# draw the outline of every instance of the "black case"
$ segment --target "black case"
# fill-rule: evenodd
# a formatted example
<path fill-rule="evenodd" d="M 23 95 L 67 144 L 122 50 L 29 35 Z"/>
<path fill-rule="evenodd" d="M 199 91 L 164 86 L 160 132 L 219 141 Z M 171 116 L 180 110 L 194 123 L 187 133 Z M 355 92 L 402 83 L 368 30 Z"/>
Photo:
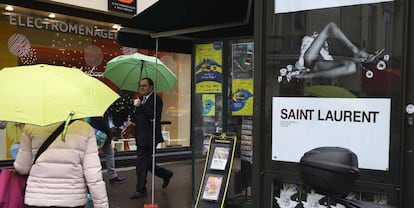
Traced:
<path fill-rule="evenodd" d="M 346 194 L 351 190 L 354 183 L 359 174 L 358 162 L 357 155 L 348 149 L 339 147 L 319 147 L 321 148 L 316 148 L 305 153 L 300 160 L 302 178 L 305 184 L 309 185 L 318 192 L 330 195 L 341 196 Z"/>

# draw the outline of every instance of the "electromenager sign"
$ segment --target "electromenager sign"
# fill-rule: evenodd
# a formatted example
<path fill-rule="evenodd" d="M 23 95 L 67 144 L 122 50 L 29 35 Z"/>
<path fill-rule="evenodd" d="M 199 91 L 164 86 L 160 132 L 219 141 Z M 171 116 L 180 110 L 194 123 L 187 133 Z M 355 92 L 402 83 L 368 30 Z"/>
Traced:
<path fill-rule="evenodd" d="M 390 99 L 386 98 L 304 98 L 282 97 L 274 97 L 272 111 L 272 160 L 292 162 L 299 162 L 304 153 L 314 148 L 323 146 L 344 147 L 349 149 L 358 155 L 359 168 L 378 170 L 388 170 L 389 164 L 390 117 Z"/>
<path fill-rule="evenodd" d="M 336 7 L 356 5 L 376 3 L 394 1 L 392 0 L 275 0 L 275 13 L 284 13 L 309 10 L 315 9 L 330 8 Z"/>

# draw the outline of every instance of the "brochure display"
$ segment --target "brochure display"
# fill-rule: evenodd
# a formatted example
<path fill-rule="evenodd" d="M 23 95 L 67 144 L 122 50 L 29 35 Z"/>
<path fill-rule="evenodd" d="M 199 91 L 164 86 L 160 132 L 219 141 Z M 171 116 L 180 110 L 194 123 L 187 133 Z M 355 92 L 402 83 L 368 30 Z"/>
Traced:
<path fill-rule="evenodd" d="M 214 148 L 214 151 L 212 159 L 210 166 L 210 169 L 221 170 L 225 170 L 226 165 L 227 163 L 230 150 L 230 148 L 228 147 L 219 147 L 219 146 Z"/>
<path fill-rule="evenodd" d="M 252 119 L 248 119 L 244 118 L 242 121 L 241 134 L 241 143 L 240 148 L 241 152 L 241 156 L 240 156 L 242 161 L 246 161 L 250 163 L 254 162 L 253 161 L 252 157 L 253 155 L 253 137 L 252 135 L 253 123 Z"/>
<path fill-rule="evenodd" d="M 219 196 L 222 183 L 223 179 L 223 176 L 217 175 L 212 175 L 208 174 L 206 178 L 206 183 L 204 188 L 203 193 L 202 199 L 208 200 L 212 200 L 217 201 Z"/>
<path fill-rule="evenodd" d="M 233 133 L 213 134 L 210 137 L 210 144 L 208 148 L 204 170 L 198 195 L 195 206 L 195 208 L 220 208 L 224 207 L 224 203 L 226 196 L 228 186 L 232 169 L 232 165 L 234 157 L 236 141 L 236 135 Z"/>

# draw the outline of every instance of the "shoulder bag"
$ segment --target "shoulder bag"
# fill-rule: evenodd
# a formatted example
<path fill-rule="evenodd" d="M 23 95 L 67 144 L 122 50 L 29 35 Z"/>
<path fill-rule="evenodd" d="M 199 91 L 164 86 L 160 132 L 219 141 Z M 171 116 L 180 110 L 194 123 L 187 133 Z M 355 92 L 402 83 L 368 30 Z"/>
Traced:
<path fill-rule="evenodd" d="M 0 208 L 25 208 L 24 201 L 24 196 L 27 178 L 28 176 L 19 174 L 12 168 L 4 168 L 0 170 Z M 33 163 L 34 165 L 38 158 L 50 145 L 63 130 L 65 123 L 61 124 L 47 139 L 41 146 L 35 156 Z"/>

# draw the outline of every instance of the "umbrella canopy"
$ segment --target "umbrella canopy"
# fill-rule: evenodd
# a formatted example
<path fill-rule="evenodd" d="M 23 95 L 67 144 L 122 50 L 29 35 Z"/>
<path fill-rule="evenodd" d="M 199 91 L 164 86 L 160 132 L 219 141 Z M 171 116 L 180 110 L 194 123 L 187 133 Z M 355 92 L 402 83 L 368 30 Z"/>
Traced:
<path fill-rule="evenodd" d="M 77 69 L 51 65 L 40 64 L 34 65 L 11 67 L 7 67 L 0 70 L 0 93 L 1 97 L 0 102 L 0 120 L 33 124 L 42 126 L 67 120 L 68 116 L 73 112 L 73 119 L 97 116 L 102 116 L 106 110 L 119 96 L 115 92 L 100 81 L 83 73 L 83 72 Z"/>
<path fill-rule="evenodd" d="M 304 92 L 316 97 L 321 97 L 340 98 L 356 98 L 356 96 L 347 90 L 341 87 L 332 86 L 326 85 L 314 85 L 316 86 L 306 87 L 304 90 Z"/>
<path fill-rule="evenodd" d="M 106 68 L 103 76 L 110 80 L 121 89 L 131 91 L 137 92 L 139 89 L 139 83 L 141 79 L 145 77 L 150 78 L 154 81 L 156 92 L 168 92 L 172 90 L 176 83 L 177 79 L 174 73 L 164 64 L 156 57 L 148 56 L 138 53 L 127 55 L 121 55 L 114 58 L 107 62 Z"/>

